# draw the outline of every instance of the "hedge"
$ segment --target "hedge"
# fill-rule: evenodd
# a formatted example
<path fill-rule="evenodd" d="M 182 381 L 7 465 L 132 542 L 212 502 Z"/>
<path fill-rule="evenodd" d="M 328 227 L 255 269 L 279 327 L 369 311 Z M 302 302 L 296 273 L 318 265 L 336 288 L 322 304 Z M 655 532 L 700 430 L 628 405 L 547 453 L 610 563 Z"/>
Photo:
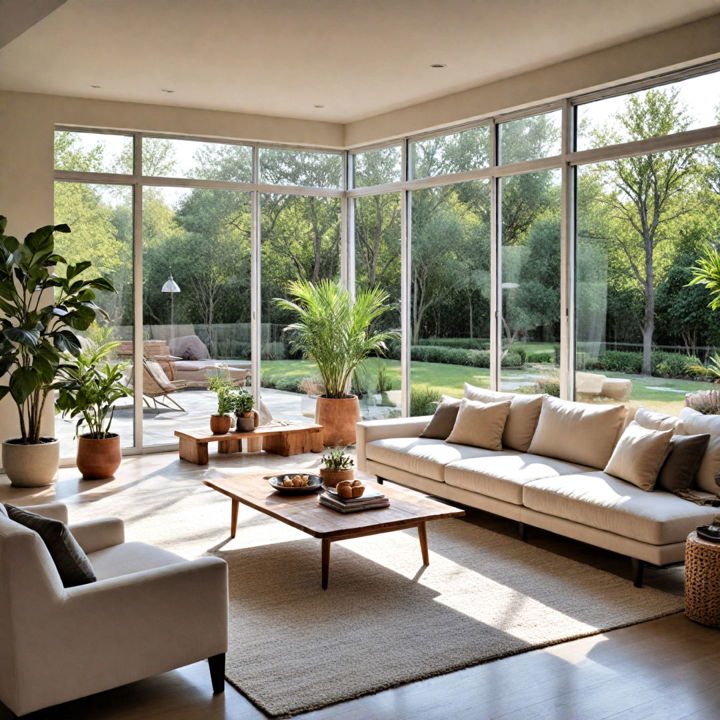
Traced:
<path fill-rule="evenodd" d="M 678 353 L 673 353 L 662 351 L 654 351 L 651 355 L 651 375 L 656 376 L 673 378 L 678 377 L 694 377 L 698 375 L 697 371 L 693 370 L 693 366 L 702 365 L 697 357 Z M 599 370 L 632 374 L 642 374 L 642 352 L 609 350 L 600 354 L 597 359 L 589 359 L 585 361 L 585 370 Z"/>
<path fill-rule="evenodd" d="M 487 350 L 489 346 L 489 340 L 478 338 L 423 338 L 418 341 L 418 345 L 437 346 L 456 348 L 470 349 Z"/>

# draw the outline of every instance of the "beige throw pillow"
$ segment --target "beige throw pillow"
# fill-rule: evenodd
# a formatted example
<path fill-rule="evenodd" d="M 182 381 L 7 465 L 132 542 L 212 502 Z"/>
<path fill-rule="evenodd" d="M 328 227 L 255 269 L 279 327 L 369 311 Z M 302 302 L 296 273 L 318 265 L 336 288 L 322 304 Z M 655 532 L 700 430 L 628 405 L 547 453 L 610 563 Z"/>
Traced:
<path fill-rule="evenodd" d="M 509 413 L 502 438 L 502 446 L 523 452 L 527 451 L 531 443 L 542 407 L 543 395 L 539 394 L 528 395 L 497 392 L 481 388 L 465 383 L 465 397 L 469 399 L 487 403 L 511 400 L 511 404 Z"/>
<path fill-rule="evenodd" d="M 684 435 L 709 434 L 710 439 L 706 450 L 697 472 L 695 482 L 700 489 L 714 494 L 720 494 L 720 486 L 716 483 L 716 479 L 720 474 L 720 415 L 705 415 L 685 406 L 680 413 L 681 423 L 676 433 Z"/>
<path fill-rule="evenodd" d="M 658 412 L 649 410 L 643 407 L 637 409 L 634 418 L 635 422 L 645 428 L 655 430 L 676 430 L 681 422 L 679 417 L 673 416 Z"/>
<path fill-rule="evenodd" d="M 653 430 L 644 427 L 634 420 L 627 427 L 620 438 L 605 469 L 605 473 L 627 481 L 646 491 L 653 490 L 660 470 L 664 463 L 670 451 L 670 443 L 673 433 L 673 429 L 663 430 Z"/>
<path fill-rule="evenodd" d="M 462 400 L 454 427 L 446 442 L 468 445 L 493 450 L 502 450 L 501 439 L 510 408 L 510 401 L 490 403 L 475 402 L 466 398 Z"/>
<path fill-rule="evenodd" d="M 604 468 L 610 457 L 624 423 L 626 408 L 621 405 L 599 405 L 562 400 L 557 398 L 546 396 L 543 400 L 542 408 L 536 430 L 529 448 L 530 453 L 549 456 L 596 468 Z"/>

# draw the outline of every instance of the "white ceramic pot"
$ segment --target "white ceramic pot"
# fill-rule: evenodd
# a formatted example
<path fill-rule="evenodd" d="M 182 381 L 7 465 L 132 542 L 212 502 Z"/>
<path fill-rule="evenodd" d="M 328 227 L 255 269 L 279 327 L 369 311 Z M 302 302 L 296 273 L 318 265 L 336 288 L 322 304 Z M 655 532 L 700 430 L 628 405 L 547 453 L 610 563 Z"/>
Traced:
<path fill-rule="evenodd" d="M 36 444 L 24 444 L 18 440 L 2 441 L 2 459 L 3 469 L 10 480 L 12 485 L 18 487 L 44 487 L 52 484 L 57 473 L 59 462 L 59 440 L 52 438 L 41 438 L 41 442 Z"/>

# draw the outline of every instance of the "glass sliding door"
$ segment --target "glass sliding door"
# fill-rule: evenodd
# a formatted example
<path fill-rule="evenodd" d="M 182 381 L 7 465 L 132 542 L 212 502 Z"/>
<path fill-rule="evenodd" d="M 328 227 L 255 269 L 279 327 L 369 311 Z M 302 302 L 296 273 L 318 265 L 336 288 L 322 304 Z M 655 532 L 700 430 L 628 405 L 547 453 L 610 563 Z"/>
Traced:
<path fill-rule="evenodd" d="M 411 197 L 411 335 L 411 415 L 431 414 L 442 394 L 462 396 L 464 382 L 489 388 L 490 360 L 490 271 L 489 180 L 479 180 L 452 185 L 413 191 Z"/>
<path fill-rule="evenodd" d="M 501 295 L 501 359 L 500 390 L 549 393 L 559 397 L 560 311 L 560 170 L 545 170 L 500 179 Z"/>
<path fill-rule="evenodd" d="M 179 426 L 194 427 L 207 425 L 209 417 L 215 410 L 216 397 L 208 388 L 208 381 L 215 376 L 227 377 L 238 387 L 250 385 L 250 244 L 251 216 L 250 193 L 224 190 L 146 187 L 143 192 L 143 393 L 143 435 L 145 447 L 175 442 L 174 432 Z"/>

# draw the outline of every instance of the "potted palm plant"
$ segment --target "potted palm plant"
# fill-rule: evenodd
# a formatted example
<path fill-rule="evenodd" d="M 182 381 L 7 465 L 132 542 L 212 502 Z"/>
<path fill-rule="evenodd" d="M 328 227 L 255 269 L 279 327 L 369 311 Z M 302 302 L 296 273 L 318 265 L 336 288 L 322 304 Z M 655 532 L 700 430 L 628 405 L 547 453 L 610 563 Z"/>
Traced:
<path fill-rule="evenodd" d="M 324 385 L 324 394 L 318 398 L 316 406 L 316 422 L 324 427 L 322 440 L 326 446 L 351 445 L 356 441 L 356 423 L 360 418 L 358 397 L 348 392 L 353 372 L 371 352 L 384 352 L 386 340 L 395 335 L 390 332 L 372 332 L 371 324 L 390 308 L 386 303 L 389 296 L 384 290 L 377 288 L 360 291 L 354 301 L 349 291 L 336 282 L 322 279 L 319 283 L 297 281 L 290 284 L 288 293 L 292 299 L 274 299 L 278 306 L 295 314 L 298 320 L 284 329 L 292 334 L 291 345 L 302 353 L 304 357 L 315 362 Z"/>
<path fill-rule="evenodd" d="M 56 473 L 59 457 L 59 440 L 41 435 L 43 414 L 48 398 L 67 381 L 60 377 L 65 352 L 77 357 L 82 348 L 76 331 L 85 331 L 99 316 L 108 317 L 95 303 L 96 291 L 115 291 L 111 281 L 101 277 L 86 277 L 86 272 L 91 266 L 89 260 L 72 264 L 55 252 L 54 232 L 70 233 L 68 225 L 43 226 L 28 234 L 23 242 L 5 234 L 6 218 L 0 215 L 0 376 L 7 376 L 6 384 L 0 386 L 0 398 L 10 395 L 17 408 L 21 436 L 5 440 L 2 445 L 2 460 L 4 469 L 13 485 L 27 487 L 51 485 Z"/>
<path fill-rule="evenodd" d="M 230 413 L 234 411 L 233 382 L 228 378 L 221 375 L 217 375 L 209 380 L 209 389 L 216 393 L 217 399 L 217 412 L 211 415 L 210 420 L 210 429 L 213 434 L 225 434 L 230 430 L 232 423 L 232 419 Z"/>
<path fill-rule="evenodd" d="M 85 479 L 103 479 L 112 477 L 121 463 L 120 436 L 110 431 L 114 411 L 114 405 L 118 400 L 132 395 L 132 389 L 127 386 L 124 374 L 127 364 L 113 364 L 106 361 L 102 362 L 113 349 L 119 346 L 120 342 L 110 342 L 96 348 L 83 351 L 69 362 L 62 372 L 67 381 L 58 391 L 56 406 L 64 415 L 76 420 L 76 431 L 78 439 L 77 466 Z M 87 430 L 84 434 L 78 434 L 83 424 Z"/>
<path fill-rule="evenodd" d="M 234 401 L 234 408 L 236 416 L 236 428 L 238 432 L 249 432 L 253 430 L 255 426 L 254 399 L 253 395 L 243 388 L 235 392 Z"/>

